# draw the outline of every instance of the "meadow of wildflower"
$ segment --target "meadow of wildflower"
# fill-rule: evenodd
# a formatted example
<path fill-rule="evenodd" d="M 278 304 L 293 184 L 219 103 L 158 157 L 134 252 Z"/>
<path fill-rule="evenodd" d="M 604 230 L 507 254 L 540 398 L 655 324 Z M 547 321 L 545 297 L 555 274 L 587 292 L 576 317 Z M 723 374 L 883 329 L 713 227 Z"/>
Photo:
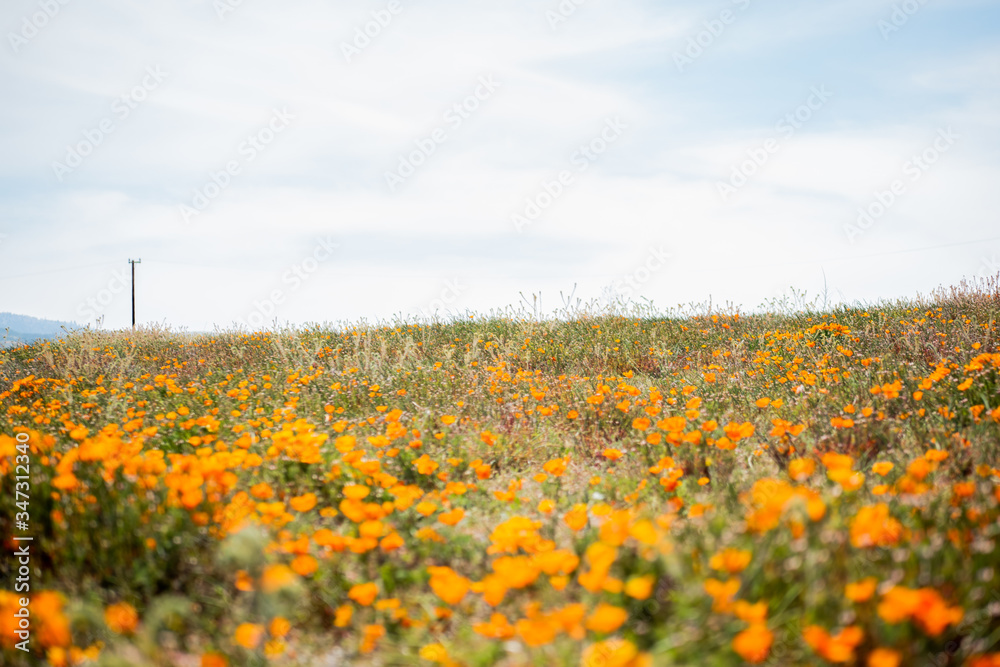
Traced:
<path fill-rule="evenodd" d="M 0 640 L 4 665 L 578 665 L 605 667 L 660 665 L 1000 665 L 1000 468 L 1000 290 L 994 282 L 946 290 L 912 301 L 779 314 L 710 313 L 665 317 L 583 313 L 551 319 L 490 316 L 443 322 L 188 335 L 155 329 L 117 332 L 89 331 L 0 352 L 0 541 Z M 30 612 L 28 653 L 19 649 L 23 603 Z M 14 554 L 25 542 L 31 536 L 28 576 Z"/>

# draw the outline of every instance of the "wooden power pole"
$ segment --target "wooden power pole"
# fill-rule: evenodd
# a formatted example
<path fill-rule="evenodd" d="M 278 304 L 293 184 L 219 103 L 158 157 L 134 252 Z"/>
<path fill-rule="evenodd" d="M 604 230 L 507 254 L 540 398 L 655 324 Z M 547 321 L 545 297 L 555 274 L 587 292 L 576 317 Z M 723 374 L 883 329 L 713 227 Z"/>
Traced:
<path fill-rule="evenodd" d="M 141 259 L 133 260 L 128 260 L 131 265 L 131 278 L 132 316 L 132 327 L 134 331 L 136 321 L 135 314 L 135 264 L 141 263 Z"/>

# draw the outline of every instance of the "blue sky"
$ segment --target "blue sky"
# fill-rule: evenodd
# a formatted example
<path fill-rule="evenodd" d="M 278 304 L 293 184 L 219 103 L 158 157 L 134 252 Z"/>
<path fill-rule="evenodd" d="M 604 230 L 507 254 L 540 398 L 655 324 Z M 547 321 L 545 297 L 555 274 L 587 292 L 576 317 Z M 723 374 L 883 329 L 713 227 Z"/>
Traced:
<path fill-rule="evenodd" d="M 0 296 L 0 310 L 121 328 L 129 323 L 128 258 L 137 258 L 138 319 L 198 330 L 244 323 L 339 321 L 498 308 L 540 291 L 545 309 L 558 305 L 560 291 L 588 299 L 650 299 L 662 308 L 711 299 L 751 308 L 796 288 L 847 302 L 912 295 L 1000 269 L 1000 115 L 1000 1 L 842 0 L 834 3 L 654 2 L 595 0 L 479 2 L 373 0 L 342 6 L 320 1 L 204 0 L 148 1 L 8 0 L 0 11 Z"/>

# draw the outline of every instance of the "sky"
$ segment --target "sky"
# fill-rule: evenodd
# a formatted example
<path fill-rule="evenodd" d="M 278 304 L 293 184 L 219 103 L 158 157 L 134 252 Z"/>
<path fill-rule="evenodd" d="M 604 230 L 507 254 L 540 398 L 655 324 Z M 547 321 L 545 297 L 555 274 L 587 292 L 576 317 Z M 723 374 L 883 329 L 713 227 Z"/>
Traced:
<path fill-rule="evenodd" d="M 501 1 L 371 0 L 343 3 L 315 0 L 6 0 L 0 11 L 0 310 L 116 329 L 130 326 L 131 259 L 135 258 L 136 320 L 190 331 L 484 313 L 540 299 L 545 313 L 571 298 L 594 303 L 651 301 L 661 311 L 682 304 L 734 304 L 748 311 L 798 290 L 836 305 L 909 297 L 1000 269 L 1000 0 L 839 0 L 831 2 L 581 0 Z"/>

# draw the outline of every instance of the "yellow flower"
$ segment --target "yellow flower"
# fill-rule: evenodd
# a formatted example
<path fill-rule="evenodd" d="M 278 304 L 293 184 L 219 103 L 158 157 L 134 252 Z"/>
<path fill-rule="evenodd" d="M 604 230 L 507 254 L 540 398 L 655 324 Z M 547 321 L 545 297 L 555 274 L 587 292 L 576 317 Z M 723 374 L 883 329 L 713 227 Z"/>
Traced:
<path fill-rule="evenodd" d="M 264 650 L 265 655 L 269 658 L 275 658 L 283 654 L 286 649 L 286 643 L 280 638 L 272 638 L 265 643 Z"/>
<path fill-rule="evenodd" d="M 652 664 L 648 654 L 640 654 L 636 646 L 627 640 L 615 638 L 602 642 L 598 642 L 587 647 L 583 652 L 581 659 L 581 667 L 645 667 Z"/>
<path fill-rule="evenodd" d="M 815 461 L 812 459 L 797 458 L 790 461 L 788 467 L 789 475 L 795 480 L 800 482 L 804 481 L 814 473 L 815 469 Z"/>
<path fill-rule="evenodd" d="M 624 587 L 625 594 L 633 598 L 640 600 L 644 600 L 650 597 L 656 580 L 653 574 L 629 578 Z"/>
<path fill-rule="evenodd" d="M 450 658 L 446 649 L 441 643 L 435 643 L 422 646 L 419 652 L 419 656 L 423 659 L 435 663 L 446 664 L 450 663 Z"/>
<path fill-rule="evenodd" d="M 285 637 L 292 627 L 289 621 L 283 617 L 277 616 L 272 619 L 269 628 L 269 632 L 272 637 Z"/>
<path fill-rule="evenodd" d="M 420 514 L 426 517 L 434 513 L 437 509 L 437 505 L 431 502 L 427 501 L 422 501 L 416 505 L 415 510 Z"/>

